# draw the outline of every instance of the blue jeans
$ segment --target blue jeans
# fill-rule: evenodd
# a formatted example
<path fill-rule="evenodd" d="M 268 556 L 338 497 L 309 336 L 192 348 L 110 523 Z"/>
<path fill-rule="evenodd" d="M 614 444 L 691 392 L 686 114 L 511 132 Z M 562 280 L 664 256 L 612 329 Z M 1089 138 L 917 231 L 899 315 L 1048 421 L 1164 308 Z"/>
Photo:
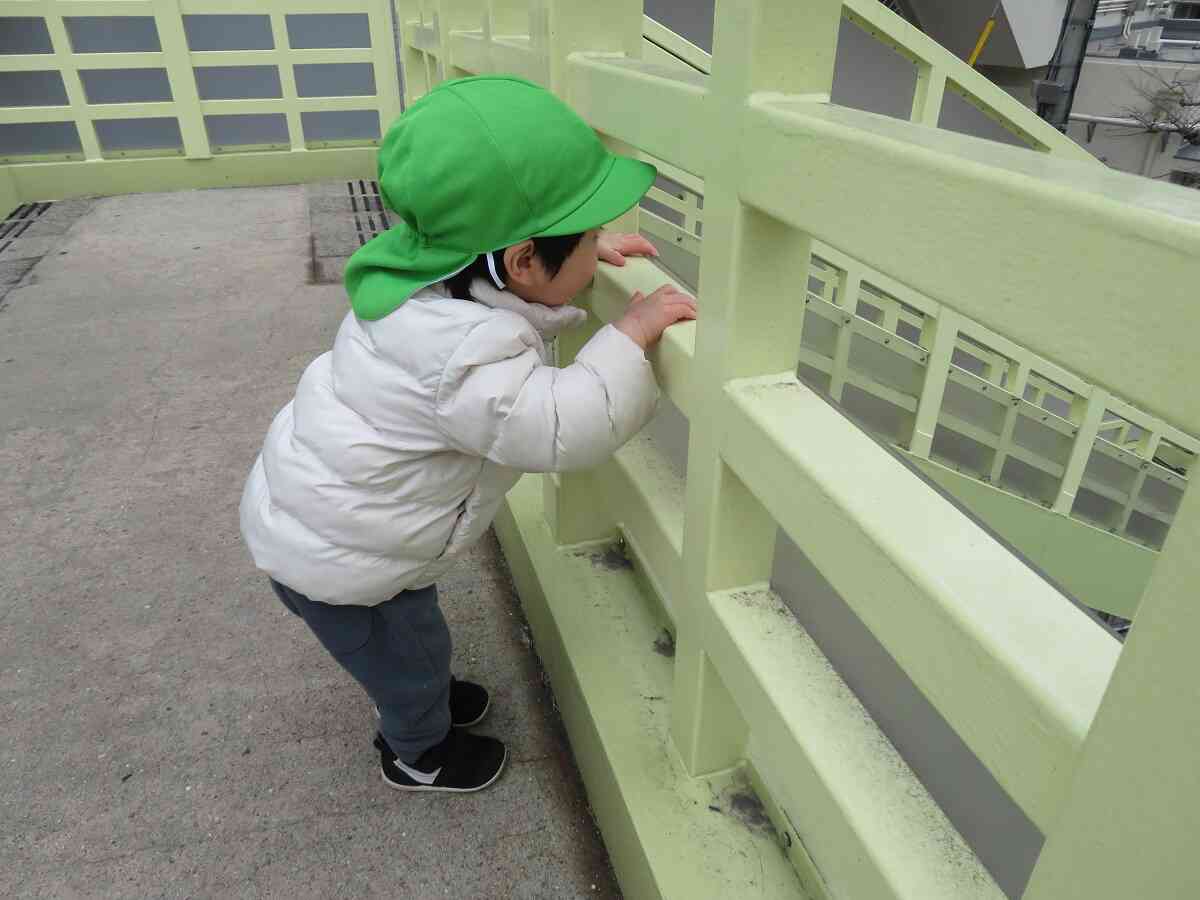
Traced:
<path fill-rule="evenodd" d="M 380 730 L 391 749 L 405 762 L 415 762 L 426 750 L 440 742 L 449 733 L 451 722 L 449 707 L 451 636 L 438 604 L 436 586 L 403 592 L 377 606 L 333 605 L 313 601 L 286 586 L 270 580 L 276 595 L 290 611 L 302 618 L 333 658 L 364 687 L 381 712 Z"/>

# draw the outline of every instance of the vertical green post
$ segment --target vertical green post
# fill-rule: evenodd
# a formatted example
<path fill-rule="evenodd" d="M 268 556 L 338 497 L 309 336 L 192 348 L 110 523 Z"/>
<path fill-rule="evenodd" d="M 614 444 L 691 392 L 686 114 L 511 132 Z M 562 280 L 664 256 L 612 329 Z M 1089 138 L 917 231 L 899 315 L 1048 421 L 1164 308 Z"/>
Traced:
<path fill-rule="evenodd" d="M 836 296 L 837 303 L 843 310 L 838 328 L 830 376 L 829 394 L 836 401 L 841 401 L 849 368 L 849 358 L 854 332 L 853 323 L 862 281 L 862 272 L 860 268 L 849 266 L 839 274 Z M 828 281 L 825 285 L 827 292 L 829 287 Z"/>
<path fill-rule="evenodd" d="M 1086 400 L 1077 400 L 1071 412 L 1072 418 L 1078 425 L 1071 453 L 1053 507 L 1054 511 L 1064 515 L 1070 515 L 1089 458 L 1093 449 L 1108 398 L 1108 393 L 1099 388 L 1094 388 Z"/>
<path fill-rule="evenodd" d="M 695 775 L 736 765 L 743 751 L 747 728 L 703 649 L 711 615 L 706 596 L 713 590 L 769 580 L 777 528 L 770 515 L 720 459 L 724 383 L 738 377 L 797 371 L 812 245 L 810 237 L 741 204 L 739 197 L 741 119 L 748 93 L 770 91 L 829 98 L 842 8 L 841 0 L 812 0 L 800 14 L 790 5 L 759 0 L 717 0 L 713 56 L 721 62 L 715 68 L 708 105 L 712 118 L 706 133 L 711 152 L 706 168 L 705 227 L 700 282 L 703 287 L 695 357 L 705 363 L 692 369 L 694 395 L 712 398 L 710 407 L 691 420 L 683 565 L 685 586 L 678 624 L 672 732 L 686 767 Z"/>
<path fill-rule="evenodd" d="M 567 90 L 567 58 L 571 52 L 582 51 L 625 53 L 629 58 L 639 58 L 641 54 L 642 30 L 644 14 L 642 0 L 612 0 L 602 3 L 579 0 L 547 0 L 545 21 L 548 33 L 545 45 L 548 52 L 549 88 L 569 102 Z"/>
<path fill-rule="evenodd" d="M 1197 775 L 1197 749 L 1200 745 L 1200 707 L 1196 695 L 1196 649 L 1200 639 L 1200 604 L 1196 595 L 1200 579 L 1200 492 L 1188 491 L 1185 496 L 1137 612 L 1137 618 L 1085 743 L 1065 808 L 1049 835 L 1024 897 L 1028 900 L 1121 900 L 1128 898 L 1180 898 L 1200 896 L 1200 875 L 1194 862 L 1196 834 L 1200 834 L 1200 779 Z M 1193 432 L 1200 423 L 1184 423 Z"/>
<path fill-rule="evenodd" d="M 185 32 L 179 0 L 157 0 L 154 4 L 154 16 L 176 110 L 185 154 L 189 159 L 200 160 L 211 159 L 212 155 L 209 139 L 202 112 Z"/>
<path fill-rule="evenodd" d="M 920 343 L 928 350 L 925 361 L 926 369 L 914 423 L 913 433 L 909 446 L 910 452 L 921 458 L 929 457 L 948 378 L 961 320 L 955 312 L 943 307 L 936 318 L 928 322 Z"/>
<path fill-rule="evenodd" d="M 543 15 L 528 16 L 527 23 L 548 29 L 545 35 L 531 35 L 531 45 L 545 48 L 548 55 L 547 69 L 551 74 L 550 90 L 567 100 L 566 59 L 570 53 L 580 49 L 637 52 L 641 40 L 642 0 L 625 0 L 609 5 L 590 4 L 582 0 L 550 0 Z M 593 472 L 571 472 L 545 478 L 543 491 L 547 519 L 558 543 L 563 545 L 607 538 L 615 534 L 615 524 L 606 510 L 603 493 Z M 592 315 L 584 327 L 560 336 L 557 343 L 558 365 L 569 365 L 587 340 L 599 329 L 601 323 Z M 637 231 L 635 210 L 611 226 L 615 228 Z M 511 28 L 517 24 L 509 7 L 501 21 L 493 23 L 496 29 Z M 614 152 L 633 153 L 633 149 L 605 139 Z M 493 0 L 492 15 L 498 15 L 502 6 Z"/>
<path fill-rule="evenodd" d="M 393 46 L 392 11 L 390 0 L 374 0 L 368 13 L 369 31 L 375 80 L 381 137 L 401 112 L 400 83 Z"/>
<path fill-rule="evenodd" d="M 292 151 L 306 151 L 306 143 L 303 133 L 302 120 L 299 109 L 293 62 L 290 55 L 290 44 L 284 12 L 275 12 L 270 15 L 270 19 L 281 87 L 282 99 L 285 111 L 290 147 Z"/>
<path fill-rule="evenodd" d="M 432 87 L 426 64 L 426 55 L 410 45 L 410 23 L 422 20 L 422 7 L 421 0 L 394 0 L 393 11 L 400 37 L 400 50 L 403 74 L 403 100 L 406 107 L 411 105 Z"/>
<path fill-rule="evenodd" d="M 915 86 L 910 121 L 931 127 L 938 127 L 946 86 L 946 75 L 944 71 L 929 64 L 918 64 L 917 78 Z"/>
<path fill-rule="evenodd" d="M 486 13 L 486 5 L 478 0 L 439 0 L 437 7 L 437 21 L 439 33 L 441 66 L 445 79 L 450 80 L 467 76 L 468 72 L 453 65 L 451 47 L 451 36 L 454 31 L 474 30 L 480 27 Z"/>
<path fill-rule="evenodd" d="M 88 160 L 101 160 L 103 156 L 94 125 L 87 109 L 86 95 L 72 53 L 72 49 L 62 16 L 47 10 L 45 20 L 54 53 L 54 63 L 60 72 L 77 129 L 84 158 Z"/>

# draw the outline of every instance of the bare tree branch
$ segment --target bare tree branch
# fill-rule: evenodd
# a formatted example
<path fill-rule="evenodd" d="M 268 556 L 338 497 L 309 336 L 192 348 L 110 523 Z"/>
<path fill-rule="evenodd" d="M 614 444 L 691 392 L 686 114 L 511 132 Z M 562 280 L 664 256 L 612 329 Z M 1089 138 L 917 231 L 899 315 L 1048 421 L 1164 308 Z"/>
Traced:
<path fill-rule="evenodd" d="M 1160 132 L 1167 131 L 1178 133 L 1185 143 L 1200 145 L 1200 73 L 1193 74 L 1184 66 L 1171 73 L 1163 69 L 1139 67 L 1142 78 L 1131 78 L 1129 82 L 1131 89 L 1142 101 L 1133 106 L 1126 106 L 1121 110 L 1122 114 L 1136 124 L 1131 134 Z"/>

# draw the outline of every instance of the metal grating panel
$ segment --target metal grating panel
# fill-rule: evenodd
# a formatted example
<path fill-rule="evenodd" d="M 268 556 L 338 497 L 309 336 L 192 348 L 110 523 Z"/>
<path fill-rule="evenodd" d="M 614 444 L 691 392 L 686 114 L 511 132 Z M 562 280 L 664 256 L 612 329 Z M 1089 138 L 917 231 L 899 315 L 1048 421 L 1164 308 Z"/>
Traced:
<path fill-rule="evenodd" d="M 50 209 L 53 204 L 49 202 L 24 204 L 12 212 L 0 225 L 0 255 L 11 249 L 22 236 Z"/>
<path fill-rule="evenodd" d="M 356 230 L 360 246 L 387 230 L 390 226 L 377 181 L 360 180 L 348 181 L 347 186 Z"/>

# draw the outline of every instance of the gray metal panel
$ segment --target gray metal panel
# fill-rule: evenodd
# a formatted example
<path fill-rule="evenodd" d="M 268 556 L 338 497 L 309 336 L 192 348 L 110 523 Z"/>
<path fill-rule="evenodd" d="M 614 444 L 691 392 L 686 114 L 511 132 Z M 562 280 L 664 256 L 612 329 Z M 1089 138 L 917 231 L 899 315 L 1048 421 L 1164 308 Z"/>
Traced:
<path fill-rule="evenodd" d="M 380 124 L 378 111 L 373 110 L 344 110 L 340 111 L 308 112 L 300 114 L 305 141 L 362 140 L 378 139 L 380 135 Z"/>
<path fill-rule="evenodd" d="M 53 46 L 44 19 L 40 17 L 0 17 L 0 54 L 53 54 Z"/>
<path fill-rule="evenodd" d="M 105 52 L 154 52 L 162 50 L 154 20 L 151 16 L 91 16 L 85 17 L 68 17 L 64 19 L 74 53 Z"/>
<path fill-rule="evenodd" d="M 163 117 L 114 120 L 98 120 L 94 122 L 96 133 L 102 149 L 106 152 L 113 152 L 139 150 L 181 150 L 183 145 L 178 120 L 174 118 Z"/>
<path fill-rule="evenodd" d="M 49 106 L 61 106 L 69 103 L 61 75 L 56 69 L 46 71 L 0 72 L 0 107 Z"/>
<path fill-rule="evenodd" d="M 0 124 L 0 156 L 19 156 L 39 154 L 82 153 L 79 136 L 74 122 L 39 123 Z"/>
<path fill-rule="evenodd" d="M 97 104 L 140 102 L 159 102 L 170 101 L 172 97 L 169 80 L 165 69 L 113 69 L 109 70 L 81 70 L 80 73 L 88 103 Z"/>
<path fill-rule="evenodd" d="M 199 99 L 204 100 L 235 99 L 274 99 L 283 97 L 278 67 L 272 65 L 257 66 L 224 66 L 196 67 L 194 71 Z"/>
<path fill-rule="evenodd" d="M 343 48 L 365 48 L 370 46 L 369 18 L 364 14 L 290 14 L 286 18 L 290 46 L 295 49 Z"/>
<path fill-rule="evenodd" d="M 219 115 L 208 115 L 204 117 L 207 131 L 211 144 L 216 148 L 249 145 L 274 144 L 288 145 L 289 141 L 286 114 L 273 114 Z"/>
<path fill-rule="evenodd" d="M 183 20 L 190 51 L 251 50 L 268 50 L 274 47 L 269 15 L 185 15 Z"/>
<path fill-rule="evenodd" d="M 301 64 L 294 67 L 298 97 L 306 97 L 369 96 L 375 94 L 375 82 L 373 66 L 369 63 L 325 63 L 321 64 Z"/>

